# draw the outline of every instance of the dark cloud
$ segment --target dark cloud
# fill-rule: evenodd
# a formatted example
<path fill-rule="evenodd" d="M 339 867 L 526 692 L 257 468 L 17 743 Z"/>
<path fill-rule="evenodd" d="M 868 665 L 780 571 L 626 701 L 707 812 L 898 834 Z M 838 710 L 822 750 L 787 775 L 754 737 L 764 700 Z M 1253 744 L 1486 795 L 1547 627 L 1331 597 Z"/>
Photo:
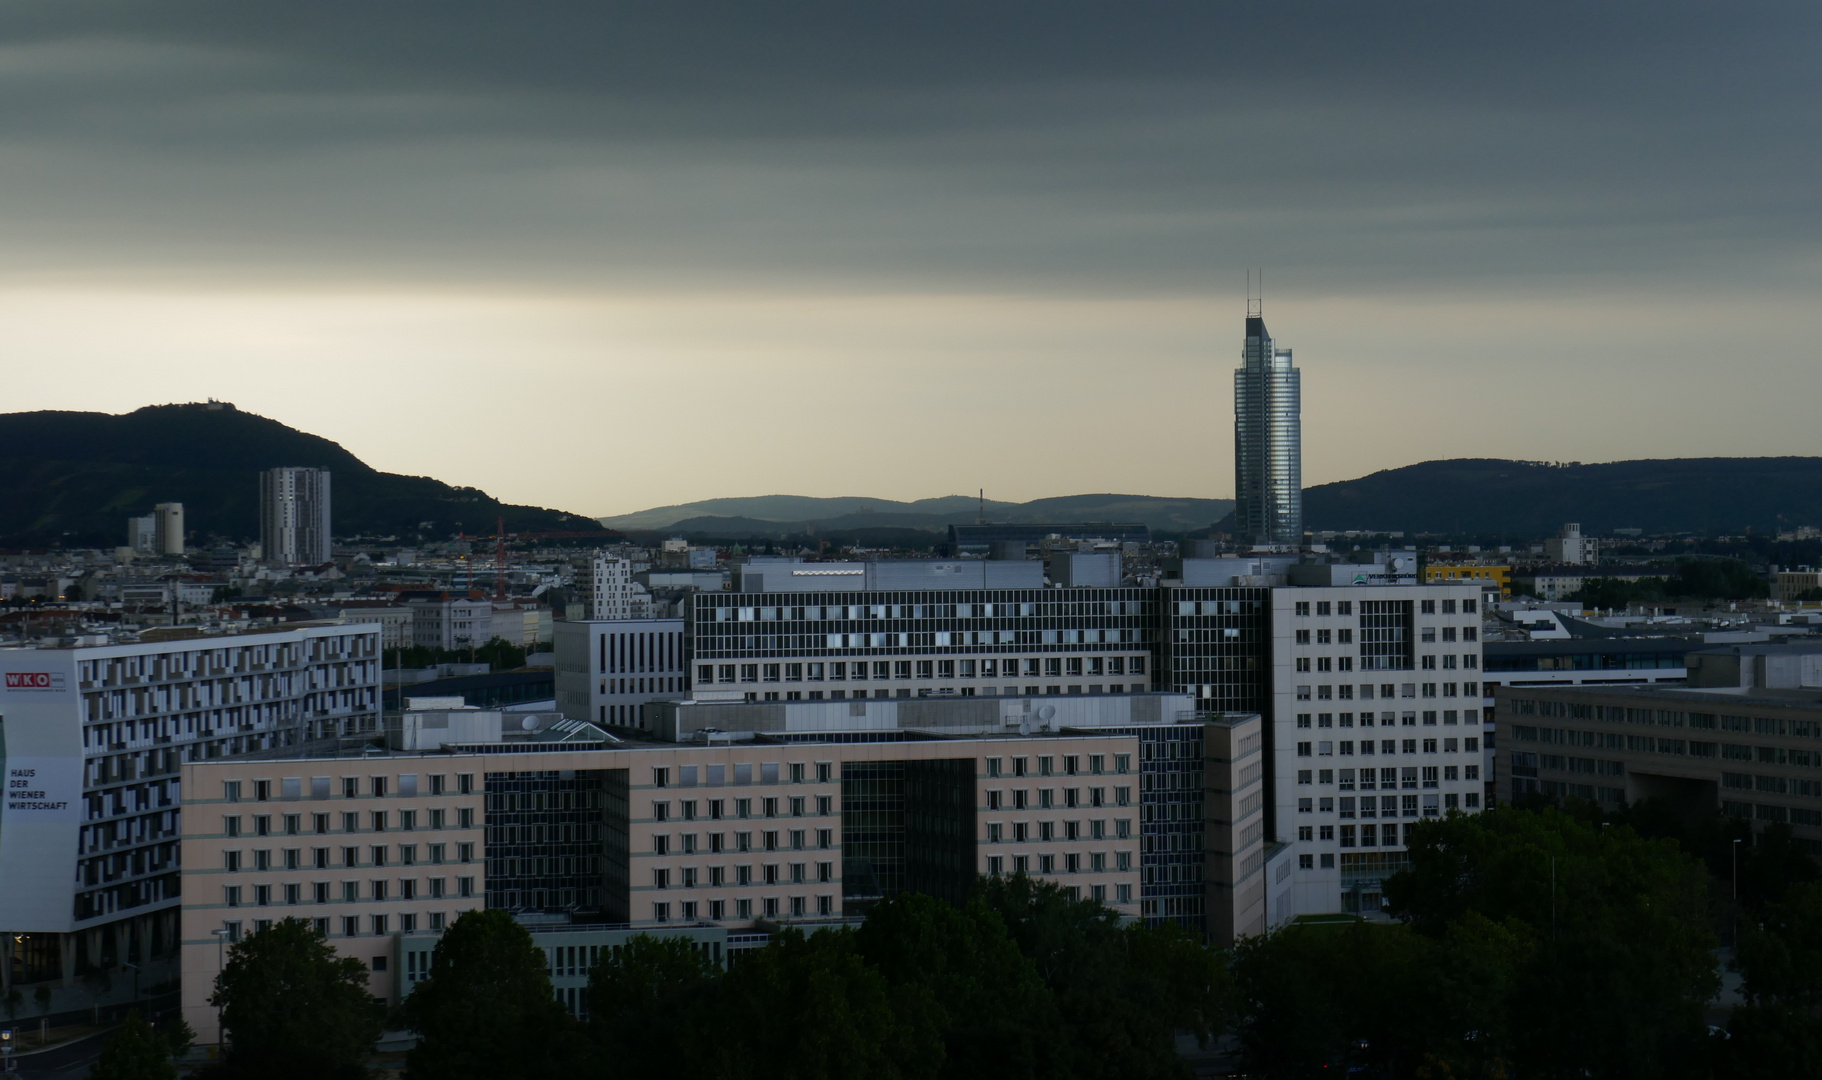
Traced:
<path fill-rule="evenodd" d="M 85 4 L 56 1 L 0 9 L 0 212 L 0 271 L 15 275 L 164 268 L 168 272 L 882 288 L 1198 292 L 1261 263 L 1312 290 L 1507 288 L 1566 275 L 1612 284 L 1776 281 L 1813 263 L 1822 220 L 1817 203 L 1822 16 L 1804 4 L 787 4 Z"/>

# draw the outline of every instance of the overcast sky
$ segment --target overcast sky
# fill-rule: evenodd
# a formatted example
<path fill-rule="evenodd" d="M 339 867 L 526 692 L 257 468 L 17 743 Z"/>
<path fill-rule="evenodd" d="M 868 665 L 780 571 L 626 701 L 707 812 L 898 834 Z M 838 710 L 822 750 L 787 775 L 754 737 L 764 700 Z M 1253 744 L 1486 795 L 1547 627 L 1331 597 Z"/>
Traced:
<path fill-rule="evenodd" d="M 1231 496 L 1232 378 L 1241 343 L 1246 267 L 1265 267 L 1266 320 L 1303 370 L 1306 484 L 1437 457 L 1492 456 L 1555 460 L 1821 453 L 1822 8 L 1814 4 L 1033 3 L 265 4 L 10 2 L 0 9 L 0 409 L 104 409 L 216 397 L 339 441 L 376 467 L 478 486 L 509 499 L 603 514 L 714 496 L 784 493 L 912 498 L 966 492 L 1013 500 L 1094 491 Z"/>

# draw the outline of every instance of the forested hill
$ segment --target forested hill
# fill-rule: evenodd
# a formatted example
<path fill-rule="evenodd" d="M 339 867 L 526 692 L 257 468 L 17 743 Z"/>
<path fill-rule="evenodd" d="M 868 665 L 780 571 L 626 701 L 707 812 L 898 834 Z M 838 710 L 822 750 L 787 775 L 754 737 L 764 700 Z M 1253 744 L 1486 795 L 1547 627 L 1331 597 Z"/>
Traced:
<path fill-rule="evenodd" d="M 502 515 L 509 531 L 600 531 L 594 520 L 560 511 L 501 503 L 478 489 L 452 486 L 434 479 L 386 473 L 372 469 L 338 444 L 222 403 L 151 406 L 127 414 L 51 411 L 0 414 L 0 475 L 6 476 L 6 498 L 0 504 L 0 547 L 115 546 L 126 543 L 126 519 L 167 501 L 183 502 L 192 545 L 214 536 L 235 541 L 258 537 L 258 471 L 279 466 L 323 467 L 332 470 L 333 529 L 337 536 L 388 535 L 439 540 L 460 531 L 489 536 Z"/>
<path fill-rule="evenodd" d="M 1822 525 L 1822 457 L 1648 459 L 1600 464 L 1526 462 L 1495 459 L 1465 459 L 1430 461 L 1305 490 L 1305 527 L 1312 530 L 1362 529 L 1535 538 L 1552 535 L 1566 522 L 1580 522 L 1585 533 L 1607 535 L 1620 528 L 1639 528 L 1647 534 L 1684 532 L 1711 535 L 1772 532 L 1803 525 Z"/>

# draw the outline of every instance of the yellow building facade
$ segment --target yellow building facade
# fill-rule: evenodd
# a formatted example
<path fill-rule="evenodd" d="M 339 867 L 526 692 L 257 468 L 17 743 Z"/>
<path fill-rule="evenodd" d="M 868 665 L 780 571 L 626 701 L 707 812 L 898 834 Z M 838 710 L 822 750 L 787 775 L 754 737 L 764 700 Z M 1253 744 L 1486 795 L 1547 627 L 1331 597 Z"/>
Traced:
<path fill-rule="evenodd" d="M 1452 564 L 1433 564 L 1425 565 L 1422 572 L 1423 584 L 1433 584 L 1459 582 L 1488 581 L 1497 583 L 1502 596 L 1510 596 L 1512 569 L 1509 565 Z"/>

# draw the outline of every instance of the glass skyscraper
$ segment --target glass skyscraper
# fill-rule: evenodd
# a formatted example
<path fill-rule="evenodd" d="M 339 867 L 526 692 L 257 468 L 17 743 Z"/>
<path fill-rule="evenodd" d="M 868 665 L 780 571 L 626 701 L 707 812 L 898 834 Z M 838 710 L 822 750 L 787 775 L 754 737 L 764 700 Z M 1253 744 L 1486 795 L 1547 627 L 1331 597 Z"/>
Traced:
<path fill-rule="evenodd" d="M 1257 306 L 1249 305 L 1242 366 L 1235 371 L 1235 533 L 1241 540 L 1257 544 L 1296 545 L 1302 544 L 1300 373 L 1292 364 L 1292 350 L 1276 348 Z"/>

